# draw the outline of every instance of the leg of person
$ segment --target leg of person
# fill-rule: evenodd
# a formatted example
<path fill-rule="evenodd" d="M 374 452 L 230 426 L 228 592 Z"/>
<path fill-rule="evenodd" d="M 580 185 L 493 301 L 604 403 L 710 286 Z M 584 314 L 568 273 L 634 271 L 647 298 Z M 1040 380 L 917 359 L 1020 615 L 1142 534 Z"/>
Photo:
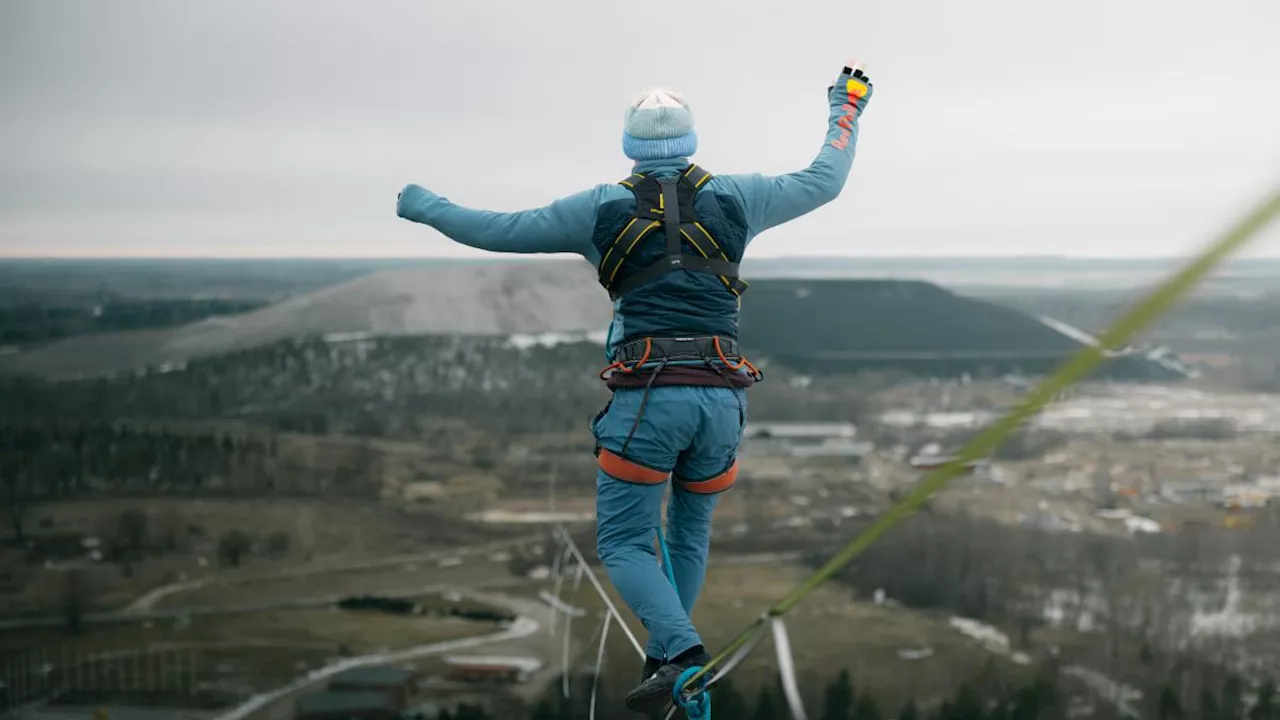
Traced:
<path fill-rule="evenodd" d="M 657 563 L 653 546 L 654 530 L 659 525 L 665 484 L 643 484 L 625 481 L 602 469 L 597 472 L 596 488 L 598 553 L 612 583 L 623 600 L 650 633 L 647 654 L 654 659 L 665 658 L 664 630 L 678 624 L 687 617 L 677 595 Z"/>
<path fill-rule="evenodd" d="M 701 410 L 701 423 L 691 445 L 679 457 L 674 471 L 672 496 L 667 523 L 667 536 L 673 571 L 682 605 L 691 616 L 705 579 L 708 560 L 712 515 L 720 496 L 732 486 L 737 476 L 737 455 L 746 419 L 746 390 L 698 386 L 687 390 L 696 391 L 696 401 Z"/>
<path fill-rule="evenodd" d="M 653 542 L 660 520 L 661 506 L 666 480 L 680 453 L 687 447 L 699 424 L 697 410 L 687 407 L 678 387 L 659 387 L 649 390 L 618 390 L 606 411 L 594 421 L 592 429 L 600 448 L 597 484 L 597 541 L 599 554 L 617 591 L 650 632 L 649 653 L 656 661 L 700 642 L 676 592 L 657 563 Z"/>
<path fill-rule="evenodd" d="M 735 459 L 745 417 L 745 393 L 727 388 L 705 387 L 679 387 L 674 389 L 684 396 L 681 406 L 696 415 L 697 428 L 688 447 L 681 453 L 674 468 L 675 484 L 668 516 L 667 540 L 675 581 L 683 610 L 688 614 L 695 603 L 705 577 L 711 517 L 719 493 L 727 489 L 736 473 Z M 680 674 L 689 667 L 706 664 L 709 657 L 694 629 L 696 641 L 668 647 L 668 662 L 628 695 L 628 706 L 633 709 L 665 706 Z"/>

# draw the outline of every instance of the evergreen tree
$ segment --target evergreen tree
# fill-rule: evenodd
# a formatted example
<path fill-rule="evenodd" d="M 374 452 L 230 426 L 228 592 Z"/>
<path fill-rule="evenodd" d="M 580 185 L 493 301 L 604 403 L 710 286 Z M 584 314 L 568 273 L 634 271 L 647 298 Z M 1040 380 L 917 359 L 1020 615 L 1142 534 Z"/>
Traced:
<path fill-rule="evenodd" d="M 850 720 L 854 702 L 855 695 L 850 675 L 847 669 L 842 669 L 837 678 L 830 683 L 824 691 L 823 709 L 821 715 L 821 720 Z"/>
<path fill-rule="evenodd" d="M 1157 720 L 1180 720 L 1185 716 L 1178 698 L 1172 687 L 1166 684 L 1160 694 L 1157 707 Z"/>
<path fill-rule="evenodd" d="M 1050 665 L 1042 666 L 1035 679 L 1032 683 L 1021 688 L 1016 692 L 1009 714 L 1010 720 L 1042 720 L 1048 716 L 1046 712 L 1057 704 L 1058 696 L 1056 667 Z"/>
<path fill-rule="evenodd" d="M 785 720 L 783 713 L 779 711 L 778 707 L 775 703 L 774 695 L 768 686 L 762 686 L 757 698 L 752 720 Z M 716 710 L 713 705 L 713 712 Z"/>
<path fill-rule="evenodd" d="M 715 684 L 711 690 L 713 712 L 715 716 L 729 718 L 748 718 L 748 706 L 746 698 L 736 688 L 728 678 Z"/>
<path fill-rule="evenodd" d="M 480 705 L 461 704 L 456 708 L 454 720 L 491 720 L 488 714 Z"/>
<path fill-rule="evenodd" d="M 538 702 L 532 713 L 531 720 L 559 720 L 559 716 L 553 707 L 550 701 L 544 698 Z M 440 720 L 447 720 L 445 717 Z"/>
<path fill-rule="evenodd" d="M 1143 640 L 1139 651 L 1139 659 L 1142 664 L 1147 667 L 1151 667 L 1153 665 L 1155 658 L 1155 654 L 1153 649 L 1148 641 Z"/>
<path fill-rule="evenodd" d="M 864 693 L 859 696 L 855 705 L 851 716 L 852 720 L 882 720 L 878 706 L 872 694 Z"/>
<path fill-rule="evenodd" d="M 1219 705 L 1218 700 L 1211 690 L 1206 688 L 1201 692 L 1200 703 L 1200 720 L 1221 720 L 1219 713 Z"/>
<path fill-rule="evenodd" d="M 1280 717 L 1280 712 L 1277 712 L 1276 695 L 1276 686 L 1272 680 L 1266 679 L 1259 688 L 1256 700 L 1249 714 L 1250 720 L 1275 720 Z"/>
<path fill-rule="evenodd" d="M 1242 682 L 1238 676 L 1231 674 L 1224 680 L 1219 710 L 1219 720 L 1244 720 L 1245 714 L 1245 708 Z"/>
<path fill-rule="evenodd" d="M 898 720 L 921 720 L 921 715 L 914 701 L 915 700 L 909 700 L 902 708 L 898 716 Z"/>
<path fill-rule="evenodd" d="M 968 683 L 964 683 L 958 688 L 954 703 L 951 708 L 951 715 L 944 720 L 982 720 L 985 715 L 983 703 L 976 690 Z"/>

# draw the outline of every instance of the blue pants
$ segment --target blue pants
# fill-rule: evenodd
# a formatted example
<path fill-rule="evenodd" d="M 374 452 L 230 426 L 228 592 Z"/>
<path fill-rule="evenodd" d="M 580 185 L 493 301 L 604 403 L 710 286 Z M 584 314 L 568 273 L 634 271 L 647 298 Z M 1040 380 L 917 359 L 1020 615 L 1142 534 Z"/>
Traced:
<path fill-rule="evenodd" d="M 601 450 L 601 468 L 597 475 L 597 551 L 618 593 L 649 630 L 648 655 L 667 660 L 702 642 L 689 618 L 705 579 L 712 515 L 720 493 L 736 474 L 736 456 L 746 418 L 746 390 L 723 387 L 661 386 L 650 389 L 638 425 L 636 420 L 644 393 L 643 389 L 617 389 L 605 410 L 592 422 L 592 431 Z M 660 522 L 668 475 L 673 475 L 672 494 L 667 513 L 666 537 L 676 588 L 672 586 L 657 561 L 654 539 Z"/>

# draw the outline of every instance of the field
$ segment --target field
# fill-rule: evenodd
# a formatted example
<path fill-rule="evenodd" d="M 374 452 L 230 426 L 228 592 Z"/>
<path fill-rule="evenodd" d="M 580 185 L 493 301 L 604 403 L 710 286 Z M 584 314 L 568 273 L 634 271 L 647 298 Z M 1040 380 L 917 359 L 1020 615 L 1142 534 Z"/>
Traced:
<path fill-rule="evenodd" d="M 322 500 L 299 498 L 215 499 L 152 498 L 93 500 L 37 505 L 31 512 L 33 531 L 31 544 L 26 550 L 0 549 L 0 559 L 12 574 L 6 593 L 0 594 L 0 613 L 6 616 L 56 613 L 67 595 L 68 569 L 79 568 L 84 573 L 86 606 L 93 610 L 121 609 L 165 583 L 281 577 L 282 573 L 320 571 L 426 554 L 485 539 L 499 533 L 477 528 L 465 529 L 465 523 L 436 515 L 427 507 L 417 509 L 360 499 Z M 122 563 L 84 561 L 79 536 L 94 537 L 105 543 L 117 536 L 122 515 L 133 509 L 146 515 L 146 541 L 130 561 Z M 253 545 L 239 565 L 233 568 L 219 558 L 219 540 L 230 531 L 244 531 Z M 52 546 L 66 547 L 69 540 L 75 552 L 58 557 Z M 33 552 L 38 562 L 22 563 L 20 558 Z"/>
<path fill-rule="evenodd" d="M 161 598 L 155 605 L 159 609 L 192 608 L 236 608 L 249 602 L 255 605 L 296 601 L 300 598 L 329 598 L 352 595 L 414 596 L 434 587 L 490 587 L 521 581 L 507 573 L 505 565 L 483 554 L 467 558 L 461 565 L 452 565 L 452 561 L 464 559 L 447 554 L 440 560 L 424 560 L 395 566 L 313 574 L 298 577 L 258 578 L 230 584 L 216 584 Z"/>
<path fill-rule="evenodd" d="M 912 695 L 921 702 L 950 693 L 958 683 L 981 675 L 988 662 L 994 662 L 1007 682 L 1024 670 L 950 627 L 947 617 L 861 602 L 837 584 L 819 589 L 786 617 L 786 625 L 807 706 L 812 710 L 820 707 L 822 686 L 844 668 L 850 671 L 857 687 L 871 689 L 892 709 Z M 713 565 L 693 619 L 712 651 L 722 647 L 805 576 L 802 567 L 773 565 Z M 586 579 L 575 594 L 570 581 L 561 595 L 568 603 L 591 611 L 590 617 L 573 620 L 574 633 L 588 648 L 579 662 L 584 672 L 592 668 L 603 607 Z M 634 686 L 641 662 L 623 634 L 615 626 L 610 633 L 605 670 L 607 686 L 617 688 Z M 736 687 L 747 692 L 774 681 L 778 670 L 771 639 L 765 638 L 731 676 Z M 601 579 L 642 644 L 647 637 L 642 626 L 630 614 L 605 580 Z M 932 651 L 922 659 L 904 659 L 898 651 Z"/>
<path fill-rule="evenodd" d="M 191 617 L 187 622 L 175 619 L 111 623 L 92 625 L 79 635 L 68 635 L 60 628 L 29 628 L 0 632 L 0 651 L 14 651 L 52 646 L 74 653 L 101 653 L 160 646 L 264 646 L 326 651 L 335 654 L 341 646 L 356 654 L 407 647 L 494 631 L 496 624 L 452 618 L 410 617 L 367 611 L 348 611 L 325 607 Z"/>
<path fill-rule="evenodd" d="M 316 608 L 192 617 L 189 621 L 175 619 L 94 625 L 77 635 L 67 635 L 59 628 L 30 628 L 0 632 L 0 654 L 32 666 L 68 667 L 67 676 L 56 676 L 65 687 L 99 691 L 216 690 L 220 696 L 235 697 L 280 687 L 305 672 L 346 656 L 401 649 L 499 631 L 499 624 L 450 617 L 400 616 L 377 612 Z"/>

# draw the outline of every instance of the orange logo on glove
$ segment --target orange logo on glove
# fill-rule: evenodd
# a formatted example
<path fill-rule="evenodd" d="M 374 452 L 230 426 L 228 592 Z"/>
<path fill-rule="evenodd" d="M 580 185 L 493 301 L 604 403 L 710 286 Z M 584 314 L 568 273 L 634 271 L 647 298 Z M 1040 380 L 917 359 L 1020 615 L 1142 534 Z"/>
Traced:
<path fill-rule="evenodd" d="M 846 84 L 846 89 L 848 101 L 840 108 L 846 113 L 836 122 L 842 129 L 839 137 L 831 142 L 832 146 L 840 150 L 846 150 L 852 132 L 854 119 L 857 112 L 857 102 L 865 97 L 869 90 L 866 84 L 854 78 L 849 78 Z"/>

